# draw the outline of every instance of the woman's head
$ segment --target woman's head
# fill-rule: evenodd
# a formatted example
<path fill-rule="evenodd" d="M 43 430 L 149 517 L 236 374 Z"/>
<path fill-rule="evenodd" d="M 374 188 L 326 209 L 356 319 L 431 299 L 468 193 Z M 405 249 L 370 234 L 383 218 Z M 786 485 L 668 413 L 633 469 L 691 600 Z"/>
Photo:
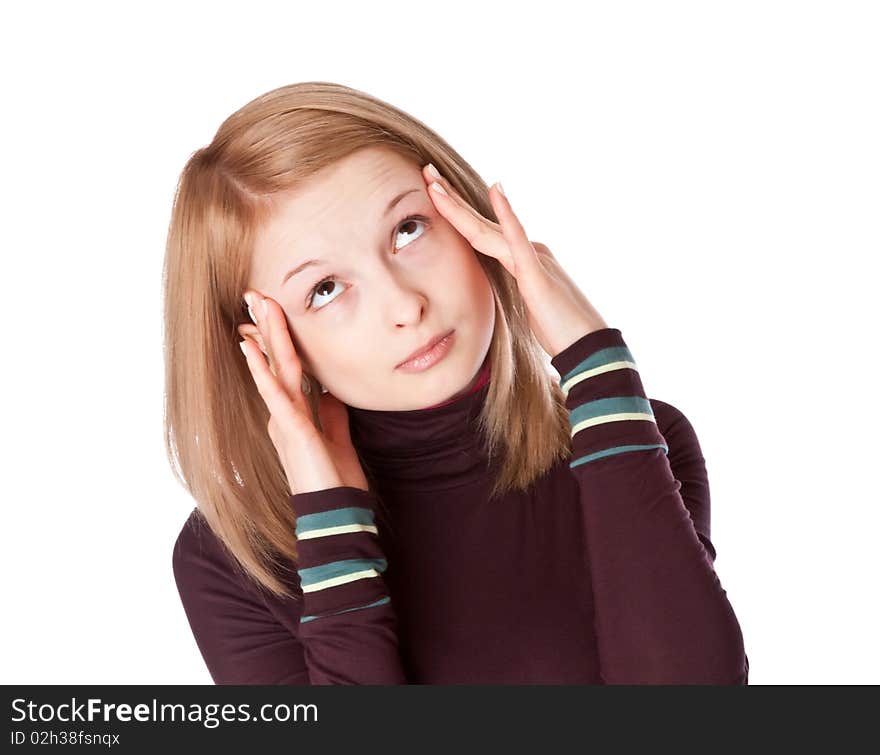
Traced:
<path fill-rule="evenodd" d="M 246 286 L 280 303 L 305 371 L 344 403 L 360 408 L 402 410 L 423 408 L 445 401 L 470 387 L 489 350 L 495 322 L 495 302 L 492 287 L 473 247 L 433 206 L 420 165 L 397 150 L 377 145 L 358 150 L 322 169 L 295 189 L 273 196 L 274 213 L 256 230 Z M 429 370 L 413 373 L 396 367 L 425 343 L 454 329 L 453 347 L 442 361 Z M 254 325 L 242 324 L 238 332 L 259 337 Z"/>
<path fill-rule="evenodd" d="M 420 167 L 432 162 L 455 190 L 485 217 L 496 221 L 484 180 L 449 144 L 415 117 L 364 92 L 331 82 L 305 82 L 275 89 L 246 104 L 223 122 L 209 145 L 193 152 L 180 175 L 171 214 L 164 269 L 165 441 L 172 468 L 198 504 L 200 514 L 247 574 L 276 594 L 290 594 L 277 575 L 296 561 L 295 518 L 288 504 L 289 487 L 267 430 L 269 414 L 237 345 L 243 333 L 254 332 L 242 295 L 248 288 L 280 302 L 304 369 L 314 417 L 321 383 L 342 401 L 358 408 L 404 410 L 433 406 L 468 390 L 488 352 L 493 374 L 479 421 L 489 455 L 502 460 L 492 494 L 524 488 L 570 451 L 570 430 L 563 395 L 528 324 L 528 315 L 514 280 L 496 259 L 478 253 L 432 205 Z M 457 337 L 445 360 L 421 374 L 396 371 L 395 366 L 431 338 L 454 327 Z M 287 273 L 310 259 L 322 260 L 284 281 Z M 412 188 L 387 212 L 389 200 Z"/>

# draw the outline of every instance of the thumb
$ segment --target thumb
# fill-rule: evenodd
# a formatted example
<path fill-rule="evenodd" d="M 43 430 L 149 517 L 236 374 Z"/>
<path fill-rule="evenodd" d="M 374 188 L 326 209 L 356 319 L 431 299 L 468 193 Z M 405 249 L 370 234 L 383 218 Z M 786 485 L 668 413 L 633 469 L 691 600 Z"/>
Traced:
<path fill-rule="evenodd" d="M 317 402 L 319 417 L 323 431 L 329 441 L 340 446 L 351 446 L 348 410 L 346 405 L 328 391 L 319 396 Z"/>

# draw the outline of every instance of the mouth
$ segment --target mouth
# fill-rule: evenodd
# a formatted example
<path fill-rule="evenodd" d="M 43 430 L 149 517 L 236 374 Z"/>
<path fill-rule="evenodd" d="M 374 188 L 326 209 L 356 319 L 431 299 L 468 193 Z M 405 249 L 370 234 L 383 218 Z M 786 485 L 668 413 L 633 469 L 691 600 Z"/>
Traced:
<path fill-rule="evenodd" d="M 448 351 L 452 344 L 454 333 L 454 328 L 434 338 L 424 347 L 410 355 L 407 359 L 397 365 L 395 369 L 406 371 L 420 371 L 431 366 L 440 360 Z"/>

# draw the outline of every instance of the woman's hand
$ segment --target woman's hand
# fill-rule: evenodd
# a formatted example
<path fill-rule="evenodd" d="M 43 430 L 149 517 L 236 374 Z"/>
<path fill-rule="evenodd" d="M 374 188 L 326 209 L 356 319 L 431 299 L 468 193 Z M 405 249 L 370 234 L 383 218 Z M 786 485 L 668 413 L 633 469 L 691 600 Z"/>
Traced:
<path fill-rule="evenodd" d="M 368 483 L 350 438 L 347 406 L 328 392 L 318 397 L 318 412 L 323 433 L 314 424 L 308 403 L 302 391 L 302 367 L 291 337 L 283 311 L 278 303 L 249 290 L 244 296 L 256 326 L 239 325 L 239 334 L 243 336 L 241 347 L 258 390 L 270 412 L 268 432 L 287 476 L 291 492 L 295 494 L 347 485 L 368 491 Z"/>
<path fill-rule="evenodd" d="M 565 272 L 545 244 L 530 241 L 498 184 L 490 188 L 489 198 L 500 224 L 483 217 L 453 189 L 447 181 L 433 172 L 430 163 L 422 169 L 423 178 L 430 184 L 429 193 L 436 208 L 477 251 L 497 259 L 515 279 L 527 307 L 530 325 L 541 346 L 553 358 L 577 340 L 590 332 L 608 327 L 605 321 Z M 436 180 L 447 193 L 440 193 L 433 184 Z"/>

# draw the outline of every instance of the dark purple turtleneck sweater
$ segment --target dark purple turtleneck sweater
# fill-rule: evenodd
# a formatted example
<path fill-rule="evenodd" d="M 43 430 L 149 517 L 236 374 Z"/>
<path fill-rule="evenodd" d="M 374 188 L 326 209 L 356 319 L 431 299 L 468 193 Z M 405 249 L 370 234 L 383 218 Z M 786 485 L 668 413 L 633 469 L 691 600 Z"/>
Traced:
<path fill-rule="evenodd" d="M 376 411 L 348 407 L 352 438 L 374 482 L 375 492 L 344 486 L 292 495 L 300 559 L 287 582 L 297 599 L 277 599 L 242 576 L 195 509 L 179 533 L 173 554 L 173 570 L 181 599 L 200 652 L 216 684 L 689 684 L 748 684 L 748 663 L 740 626 L 713 567 L 716 554 L 710 539 L 710 495 L 704 460 L 696 434 L 686 417 L 672 405 L 646 397 L 637 366 L 618 329 L 608 328 L 588 333 L 551 359 L 560 378 L 571 420 L 573 453 L 526 490 L 489 502 L 492 468 L 480 443 L 475 420 L 488 392 L 489 363 L 470 391 L 450 401 L 418 411 Z"/>

